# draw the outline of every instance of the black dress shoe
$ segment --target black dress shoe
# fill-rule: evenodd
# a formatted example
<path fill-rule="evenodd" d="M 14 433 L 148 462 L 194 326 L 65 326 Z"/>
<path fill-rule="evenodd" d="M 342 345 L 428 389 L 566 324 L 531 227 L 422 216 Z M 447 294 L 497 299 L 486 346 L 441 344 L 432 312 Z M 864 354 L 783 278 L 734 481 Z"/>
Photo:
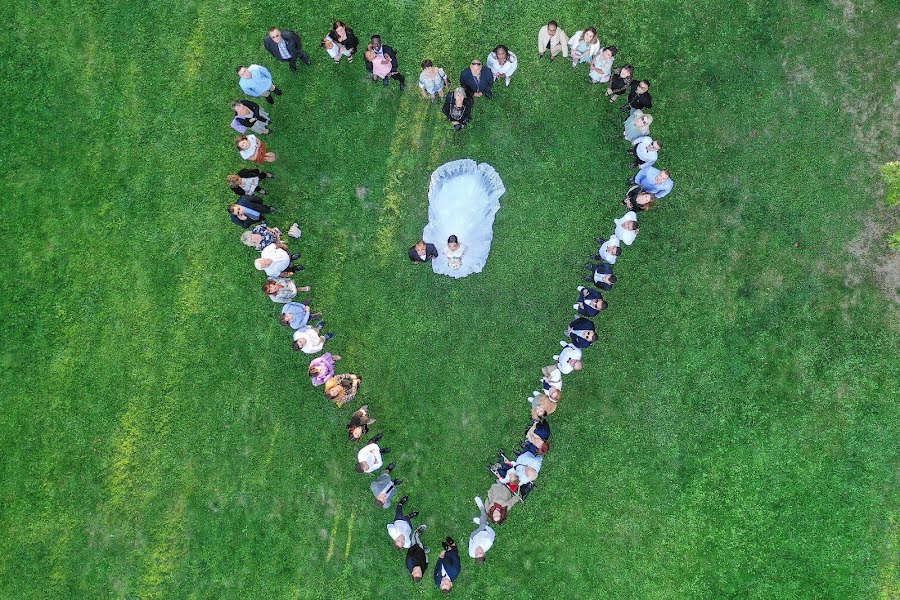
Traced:
<path fill-rule="evenodd" d="M 419 514 L 419 512 L 418 511 L 414 511 L 408 515 L 406 516 L 411 520 L 418 516 Z"/>
<path fill-rule="evenodd" d="M 398 503 L 401 506 L 405 505 L 409 498 L 408 499 L 408 495 L 403 495 L 405 496 L 401 497 Z"/>
<path fill-rule="evenodd" d="M 389 473 L 393 471 L 396 466 L 396 462 L 393 462 L 387 465 L 386 471 Z M 386 451 L 382 450 L 382 454 L 386 453 L 384 452 Z"/>
<path fill-rule="evenodd" d="M 591 256 L 591 258 L 595 260 L 602 260 L 602 258 L 599 254 L 596 254 Z"/>
<path fill-rule="evenodd" d="M 369 440 L 369 443 L 376 443 L 380 441 L 383 437 L 383 432 L 379 432 L 379 433 Z"/>
<path fill-rule="evenodd" d="M 290 255 L 290 259 L 291 261 L 295 261 L 301 258 L 301 253 L 297 252 L 299 253 L 297 253 Z"/>
<path fill-rule="evenodd" d="M 589 270 L 593 271 L 594 268 L 592 263 L 586 263 L 583 265 L 583 269 Z"/>
<path fill-rule="evenodd" d="M 382 455 L 386 454 L 391 452 L 391 448 L 387 447 L 388 448 L 381 448 L 380 451 Z"/>
<path fill-rule="evenodd" d="M 398 480 L 393 480 L 392 482 L 395 487 L 400 486 L 403 482 L 403 480 L 401 479 L 396 479 Z"/>

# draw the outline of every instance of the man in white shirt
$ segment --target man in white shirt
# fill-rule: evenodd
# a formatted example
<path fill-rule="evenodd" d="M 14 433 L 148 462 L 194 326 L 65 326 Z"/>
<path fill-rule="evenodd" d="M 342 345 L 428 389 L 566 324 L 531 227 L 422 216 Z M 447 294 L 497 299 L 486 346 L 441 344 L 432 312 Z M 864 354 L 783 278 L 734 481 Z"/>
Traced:
<path fill-rule="evenodd" d="M 550 365 L 542 368 L 542 387 L 546 394 L 552 391 L 561 392 L 562 384 L 562 372 L 558 369 L 556 365 Z"/>
<path fill-rule="evenodd" d="M 567 375 L 574 371 L 578 371 L 583 368 L 582 355 L 582 351 L 571 344 L 561 341 L 560 343 L 563 349 L 558 355 L 554 355 L 553 359 L 557 361 L 557 367 L 563 375 Z"/>
<path fill-rule="evenodd" d="M 396 505 L 394 522 L 388 525 L 387 528 L 389 535 L 394 542 L 394 546 L 398 549 L 407 549 L 411 547 L 413 539 L 412 519 L 419 515 L 418 511 L 414 511 L 407 515 L 404 514 L 404 506 L 408 500 L 408 496 L 403 496 Z"/>
<path fill-rule="evenodd" d="M 356 470 L 360 473 L 371 473 L 381 468 L 383 461 L 382 455 L 390 452 L 390 448 L 380 448 L 378 444 L 384 433 L 379 433 L 368 441 L 367 445 L 360 449 L 357 455 L 357 463 Z M 390 465 L 388 471 L 393 469 Z"/>
<path fill-rule="evenodd" d="M 617 258 L 621 253 L 621 249 L 619 241 L 616 235 L 612 235 L 608 240 L 604 240 L 601 238 L 597 238 L 597 242 L 601 244 L 597 254 L 592 257 L 596 260 L 601 260 L 609 264 L 615 264 Z"/>
<path fill-rule="evenodd" d="M 469 556 L 479 562 L 484 562 L 486 553 L 491 548 L 495 538 L 495 531 L 488 524 L 488 517 L 481 497 L 475 497 L 475 502 L 479 509 L 480 513 L 479 517 L 473 518 L 473 522 L 477 524 L 478 528 L 470 535 L 469 546 Z"/>
<path fill-rule="evenodd" d="M 615 236 L 623 243 L 630 246 L 634 241 L 639 232 L 639 229 L 636 212 L 632 211 L 628 211 L 622 218 L 614 219 L 615 227 Z"/>
<path fill-rule="evenodd" d="M 642 169 L 648 166 L 652 166 L 658 159 L 658 152 L 661 148 L 661 142 L 649 136 L 643 136 L 636 138 L 633 142 L 633 146 L 632 151 L 635 156 L 635 160 L 632 166 L 637 168 Z"/>
<path fill-rule="evenodd" d="M 254 261 L 255 269 L 263 271 L 270 277 L 289 277 L 298 271 L 303 270 L 303 265 L 292 265 L 291 262 L 300 258 L 299 254 L 291 255 L 287 252 L 283 244 L 275 242 L 268 245 L 261 251 L 261 256 Z"/>

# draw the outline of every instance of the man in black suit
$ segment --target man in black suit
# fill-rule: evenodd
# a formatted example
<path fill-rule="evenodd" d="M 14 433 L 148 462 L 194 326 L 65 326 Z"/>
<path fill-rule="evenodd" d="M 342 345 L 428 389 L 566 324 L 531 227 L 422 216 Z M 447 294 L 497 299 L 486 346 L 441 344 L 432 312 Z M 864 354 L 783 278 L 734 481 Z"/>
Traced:
<path fill-rule="evenodd" d="M 650 82 L 646 80 L 633 81 L 630 86 L 630 91 L 628 95 L 628 100 L 625 105 L 621 108 L 621 112 L 628 112 L 632 113 L 636 110 L 645 110 L 652 107 L 652 98 L 649 92 Z"/>
<path fill-rule="evenodd" d="M 434 245 L 420 240 L 414 246 L 409 249 L 408 256 L 413 263 L 420 263 L 429 262 L 438 256 L 438 251 Z"/>
<path fill-rule="evenodd" d="M 447 537 L 445 541 L 441 543 L 444 549 L 440 554 L 434 569 L 434 580 L 436 585 L 445 593 L 449 593 L 453 586 L 453 582 L 459 575 L 461 571 L 461 564 L 457 546 L 455 542 L 451 537 Z"/>
<path fill-rule="evenodd" d="M 576 348 L 583 349 L 588 348 L 597 338 L 593 322 L 586 318 L 582 317 L 578 317 L 570 323 L 566 333 L 570 338 L 571 342 Z"/>
<path fill-rule="evenodd" d="M 298 59 L 307 65 L 311 64 L 310 58 L 302 49 L 302 45 L 301 40 L 298 34 L 289 30 L 282 31 L 277 28 L 271 28 L 264 40 L 264 47 L 278 60 L 288 62 L 291 70 L 296 72 L 297 68 L 296 64 Z"/>
<path fill-rule="evenodd" d="M 405 89 L 405 78 L 399 71 L 398 62 L 396 52 L 392 47 L 382 44 L 381 36 L 376 34 L 371 37 L 370 47 L 375 54 L 375 60 L 389 59 L 391 63 L 391 71 L 389 75 L 383 79 L 384 86 L 388 87 L 390 79 L 398 80 L 401 91 Z M 373 73 L 373 63 L 366 58 L 365 63 L 366 68 L 369 73 Z"/>
<path fill-rule="evenodd" d="M 275 212 L 273 208 L 264 204 L 255 201 L 253 196 L 242 195 L 236 203 L 232 204 L 228 207 L 228 211 L 234 224 L 246 229 L 265 220 L 265 213 Z"/>
<path fill-rule="evenodd" d="M 489 69 L 484 71 L 481 61 L 478 59 L 473 59 L 469 68 L 462 71 L 460 75 L 460 83 L 466 90 L 468 97 L 483 97 L 492 98 L 492 87 L 494 80 L 493 76 Z"/>
<path fill-rule="evenodd" d="M 412 533 L 412 544 L 408 550 L 406 557 L 406 566 L 414 582 L 418 582 L 422 580 L 428 564 L 427 554 L 428 550 L 421 541 L 421 534 L 426 530 L 426 525 L 422 524 Z"/>
<path fill-rule="evenodd" d="M 616 277 L 613 273 L 613 265 L 606 263 L 595 264 L 587 263 L 583 267 L 592 271 L 592 275 L 584 278 L 586 282 L 592 283 L 598 288 L 605 291 L 610 290 L 617 281 Z"/>

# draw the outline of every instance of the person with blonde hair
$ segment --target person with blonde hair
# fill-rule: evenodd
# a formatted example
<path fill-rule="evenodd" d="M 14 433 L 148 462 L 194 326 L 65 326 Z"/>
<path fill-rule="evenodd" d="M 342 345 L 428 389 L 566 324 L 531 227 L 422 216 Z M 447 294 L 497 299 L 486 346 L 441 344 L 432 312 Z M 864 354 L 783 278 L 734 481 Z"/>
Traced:
<path fill-rule="evenodd" d="M 639 138 L 650 134 L 650 126 L 653 121 L 652 115 L 646 114 L 640 110 L 636 110 L 624 121 L 623 135 L 629 142 L 633 142 Z"/>
<path fill-rule="evenodd" d="M 255 135 L 252 134 L 248 135 L 242 135 L 237 137 L 235 143 L 241 157 L 246 160 L 261 164 L 269 162 L 274 162 L 277 158 L 275 153 L 267 150 L 266 144 Z"/>
<path fill-rule="evenodd" d="M 278 228 L 270 227 L 266 222 L 261 222 L 248 231 L 244 231 L 241 235 L 240 239 L 243 244 L 257 251 L 261 252 L 264 248 L 273 243 L 280 242 L 281 238 L 281 232 Z"/>
<path fill-rule="evenodd" d="M 600 42 L 597 36 L 597 31 L 593 26 L 586 29 L 577 31 L 569 40 L 569 46 L 571 50 L 572 64 L 573 68 L 577 67 L 579 63 L 590 63 L 594 56 L 600 52 Z"/>
<path fill-rule="evenodd" d="M 468 95 L 463 87 L 457 87 L 454 91 L 447 94 L 444 103 L 442 111 L 448 119 L 455 130 L 458 131 L 465 127 L 471 118 L 472 110 L 474 103 L 474 99 Z"/>
<path fill-rule="evenodd" d="M 340 407 L 354 399 L 358 392 L 361 382 L 361 378 L 354 374 L 348 373 L 331 376 L 325 383 L 324 394 L 327 398 L 335 402 L 336 406 Z"/>
<path fill-rule="evenodd" d="M 275 178 L 271 172 L 263 172 L 256 168 L 250 169 L 245 168 L 240 170 L 234 174 L 230 174 L 225 178 L 231 190 L 238 196 L 259 196 L 266 195 L 268 192 L 260 186 L 262 180 Z"/>

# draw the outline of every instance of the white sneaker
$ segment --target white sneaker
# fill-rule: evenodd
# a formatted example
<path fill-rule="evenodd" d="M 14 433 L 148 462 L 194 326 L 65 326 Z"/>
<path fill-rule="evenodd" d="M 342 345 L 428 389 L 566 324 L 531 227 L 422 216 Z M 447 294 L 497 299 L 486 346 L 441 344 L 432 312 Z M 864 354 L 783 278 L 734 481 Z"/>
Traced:
<path fill-rule="evenodd" d="M 508 87 L 510 85 L 510 81 L 511 81 L 510 77 L 506 77 L 505 80 L 505 85 Z"/>

